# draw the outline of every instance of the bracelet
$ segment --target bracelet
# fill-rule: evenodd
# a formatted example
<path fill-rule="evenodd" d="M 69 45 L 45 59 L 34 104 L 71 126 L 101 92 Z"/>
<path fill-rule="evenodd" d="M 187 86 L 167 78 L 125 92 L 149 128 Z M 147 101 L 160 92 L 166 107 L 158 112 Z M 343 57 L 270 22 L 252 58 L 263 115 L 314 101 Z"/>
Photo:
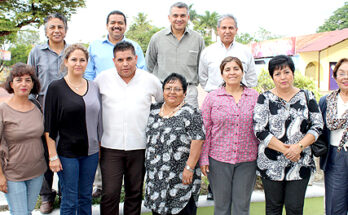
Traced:
<path fill-rule="evenodd" d="M 49 158 L 49 161 L 54 161 L 58 159 L 58 155 L 56 155 L 54 156 Z"/>
<path fill-rule="evenodd" d="M 188 165 L 186 165 L 185 168 L 186 169 L 193 173 L 194 173 L 194 170 Z"/>
<path fill-rule="evenodd" d="M 304 148 L 304 147 L 300 142 L 299 145 L 302 151 Z"/>

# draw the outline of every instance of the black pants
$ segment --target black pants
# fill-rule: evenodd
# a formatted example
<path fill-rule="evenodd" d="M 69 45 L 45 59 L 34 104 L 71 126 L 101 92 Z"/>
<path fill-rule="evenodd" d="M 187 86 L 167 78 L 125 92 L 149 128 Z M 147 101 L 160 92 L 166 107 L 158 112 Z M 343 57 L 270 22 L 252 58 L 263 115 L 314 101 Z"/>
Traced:
<path fill-rule="evenodd" d="M 43 202 L 45 201 L 49 201 L 52 202 L 55 200 L 56 192 L 55 193 L 52 189 L 53 179 L 54 174 L 48 167 L 45 173 L 44 172 L 44 177 L 42 185 L 40 192 L 40 195 Z M 46 142 L 45 141 L 43 145 L 44 147 L 44 152 L 47 165 L 49 167 L 49 160 L 48 156 L 49 156 Z M 41 105 L 42 109 L 44 106 L 44 100 L 43 102 L 44 96 L 38 96 L 37 99 Z"/>
<path fill-rule="evenodd" d="M 262 182 L 264 187 L 266 202 L 266 215 L 281 215 L 283 210 L 283 206 L 285 205 L 286 215 L 303 215 L 303 209 L 306 190 L 309 180 L 309 178 L 300 180 L 292 181 L 275 181 L 262 178 Z"/>
<path fill-rule="evenodd" d="M 196 215 L 197 211 L 197 208 L 194 200 L 192 196 L 191 197 L 187 205 L 177 214 L 175 215 Z M 152 213 L 154 215 L 161 215 L 161 214 L 154 212 L 153 210 Z M 168 215 L 173 215 L 171 214 L 165 214 Z"/>
<path fill-rule="evenodd" d="M 124 177 L 125 196 L 124 207 L 124 214 L 131 215 L 140 215 L 141 211 L 142 193 L 145 170 L 144 161 L 145 163 L 145 150 L 136 150 L 128 151 L 105 148 L 101 147 L 101 154 L 100 163 L 102 178 L 102 194 L 100 208 L 101 215 L 119 215 L 119 206 L 123 177 Z"/>

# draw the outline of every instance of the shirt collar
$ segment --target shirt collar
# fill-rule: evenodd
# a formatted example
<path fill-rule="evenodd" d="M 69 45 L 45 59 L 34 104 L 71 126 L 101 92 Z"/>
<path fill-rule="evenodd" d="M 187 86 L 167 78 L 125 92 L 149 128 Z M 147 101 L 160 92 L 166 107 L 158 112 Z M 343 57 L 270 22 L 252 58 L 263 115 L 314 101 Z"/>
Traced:
<path fill-rule="evenodd" d="M 226 91 L 224 86 L 221 86 L 221 87 L 217 89 L 217 95 L 220 96 L 230 96 Z M 252 95 L 250 91 L 247 87 L 244 87 L 244 91 L 243 91 L 242 95 L 246 95 L 247 96 Z"/>
<path fill-rule="evenodd" d="M 235 42 L 234 40 L 229 46 L 227 49 L 230 49 L 234 46 Z M 220 39 L 220 43 L 221 47 L 222 47 L 226 49 L 225 45 L 223 44 L 221 40 Z"/>
<path fill-rule="evenodd" d="M 104 43 L 108 43 L 114 46 L 114 44 L 108 39 L 109 35 L 108 35 L 104 38 L 105 39 L 101 41 Z M 124 35 L 121 41 L 124 41 L 126 37 L 124 36 L 126 35 Z"/>
<path fill-rule="evenodd" d="M 172 34 L 173 35 L 172 31 L 171 30 L 171 25 L 170 27 L 165 29 L 165 34 L 167 35 Z M 185 29 L 184 36 L 186 34 L 190 34 L 191 32 L 189 28 L 187 26 Z"/>
<path fill-rule="evenodd" d="M 50 49 L 49 45 L 49 41 L 47 39 L 47 42 L 42 44 L 43 45 L 39 48 L 44 49 Z M 64 39 L 64 50 L 68 45 Z"/>

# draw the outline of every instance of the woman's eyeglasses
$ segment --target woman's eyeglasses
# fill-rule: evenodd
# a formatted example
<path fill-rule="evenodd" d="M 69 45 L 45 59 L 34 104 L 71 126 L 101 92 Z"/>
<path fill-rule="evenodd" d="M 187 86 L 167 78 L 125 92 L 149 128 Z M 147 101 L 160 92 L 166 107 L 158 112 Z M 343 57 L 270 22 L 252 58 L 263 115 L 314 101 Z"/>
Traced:
<path fill-rule="evenodd" d="M 167 87 L 169 88 L 164 88 L 164 92 L 168 92 L 167 93 L 174 91 L 172 92 L 178 93 L 182 91 L 184 89 L 180 88 L 171 88 Z"/>

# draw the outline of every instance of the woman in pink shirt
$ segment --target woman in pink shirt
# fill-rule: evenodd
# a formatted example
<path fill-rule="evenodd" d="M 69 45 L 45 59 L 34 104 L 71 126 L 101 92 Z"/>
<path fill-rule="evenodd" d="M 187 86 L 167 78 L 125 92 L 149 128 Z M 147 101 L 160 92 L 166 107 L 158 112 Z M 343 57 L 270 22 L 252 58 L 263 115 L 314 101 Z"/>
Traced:
<path fill-rule="evenodd" d="M 220 88 L 209 93 L 206 97 L 202 106 L 202 112 L 204 124 L 206 131 L 206 140 L 204 144 L 200 160 L 200 164 L 203 174 L 207 176 L 212 187 L 215 207 L 214 214 L 231 214 L 231 206 L 232 208 L 232 214 L 239 215 L 249 214 L 249 209 L 251 196 L 256 178 L 256 164 L 258 141 L 254 135 L 253 128 L 253 111 L 258 97 L 258 93 L 242 84 L 243 70 L 242 62 L 237 57 L 226 57 L 222 62 L 220 66 L 221 73 L 224 83 Z"/>

